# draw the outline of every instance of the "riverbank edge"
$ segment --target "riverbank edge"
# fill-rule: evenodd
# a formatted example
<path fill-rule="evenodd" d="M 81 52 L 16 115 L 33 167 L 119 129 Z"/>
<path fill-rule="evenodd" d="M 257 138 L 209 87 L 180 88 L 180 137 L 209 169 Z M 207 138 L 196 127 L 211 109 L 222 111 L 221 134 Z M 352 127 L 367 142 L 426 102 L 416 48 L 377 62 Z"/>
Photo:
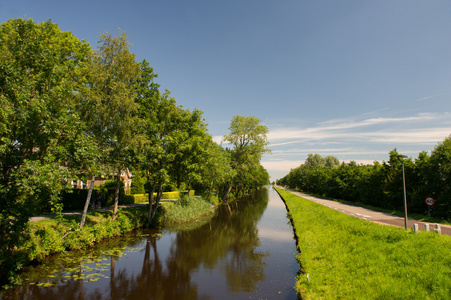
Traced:
<path fill-rule="evenodd" d="M 363 294 L 368 295 L 368 299 L 414 299 L 449 299 L 451 284 L 449 265 L 451 261 L 451 240 L 449 236 L 428 232 L 421 232 L 417 234 L 410 230 L 377 224 L 349 216 L 312 202 L 278 187 L 274 187 L 286 205 L 293 224 L 293 229 L 297 238 L 297 257 L 300 267 L 300 272 L 296 279 L 296 290 L 303 299 L 357 299 Z"/>
<path fill-rule="evenodd" d="M 296 259 L 298 263 L 300 268 L 298 272 L 298 277 L 303 271 L 302 263 L 299 256 L 300 252 L 300 248 L 298 235 L 296 231 L 296 227 L 294 221 L 293 216 L 291 215 L 289 206 L 284 198 L 279 191 L 279 190 L 283 190 L 282 189 L 274 185 L 273 186 L 274 190 L 276 191 L 282 200 L 286 208 L 287 212 L 287 216 L 288 216 L 293 229 L 293 234 L 296 244 L 297 253 L 296 255 Z M 300 283 L 297 277 L 296 280 L 296 284 L 294 288 L 296 291 L 298 300 L 299 299 L 305 299 L 305 290 L 304 290 L 300 287 Z"/>
<path fill-rule="evenodd" d="M 21 283 L 19 275 L 23 268 L 27 266 L 40 263 L 47 257 L 54 254 L 73 250 L 77 250 L 90 247 L 109 238 L 120 236 L 134 230 L 147 227 L 156 228 L 168 225 L 193 223 L 200 219 L 213 214 L 216 207 L 208 203 L 204 206 L 185 204 L 184 209 L 188 208 L 191 214 L 189 218 L 185 217 L 183 221 L 167 220 L 164 216 L 170 210 L 175 210 L 179 207 L 170 202 L 170 205 L 160 205 L 154 222 L 149 226 L 147 219 L 148 205 L 123 207 L 119 210 L 115 221 L 111 220 L 112 210 L 106 210 L 89 212 L 84 228 L 79 229 L 80 215 L 64 215 L 60 218 L 50 218 L 28 223 L 28 236 L 10 259 L 0 262 L 0 291 Z"/>

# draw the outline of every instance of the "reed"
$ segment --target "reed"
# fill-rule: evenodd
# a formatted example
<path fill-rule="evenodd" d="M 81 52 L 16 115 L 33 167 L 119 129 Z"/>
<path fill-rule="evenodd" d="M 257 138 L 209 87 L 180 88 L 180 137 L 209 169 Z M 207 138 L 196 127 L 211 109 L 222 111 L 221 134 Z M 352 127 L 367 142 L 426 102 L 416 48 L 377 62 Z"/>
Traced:
<path fill-rule="evenodd" d="M 214 210 L 213 206 L 208 202 L 201 197 L 189 196 L 190 197 L 184 196 L 181 200 L 169 203 L 163 206 L 164 211 L 161 222 L 165 225 L 170 225 L 182 223 L 187 222 L 198 219 L 200 217 L 206 215 L 213 214 Z"/>

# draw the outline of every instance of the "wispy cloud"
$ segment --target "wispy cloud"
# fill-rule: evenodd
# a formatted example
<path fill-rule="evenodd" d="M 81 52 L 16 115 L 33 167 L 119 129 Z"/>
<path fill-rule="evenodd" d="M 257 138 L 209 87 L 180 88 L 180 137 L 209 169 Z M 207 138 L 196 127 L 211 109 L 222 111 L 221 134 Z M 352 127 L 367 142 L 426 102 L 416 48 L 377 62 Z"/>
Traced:
<path fill-rule="evenodd" d="M 388 159 L 388 152 L 395 148 L 404 154 L 415 157 L 422 150 L 432 150 L 435 145 L 451 134 L 451 113 L 445 112 L 441 113 L 420 113 L 411 116 L 395 117 L 361 118 L 367 114 L 345 119 L 334 119 L 314 124 L 310 127 L 298 128 L 293 127 L 270 129 L 268 136 L 272 155 L 265 155 L 262 165 L 269 171 L 272 177 L 279 178 L 283 176 L 293 168 L 297 167 L 304 162 L 309 153 L 318 153 L 322 155 L 332 155 L 345 162 L 353 160 L 358 163 L 369 164 L 375 161 L 382 161 Z"/>
<path fill-rule="evenodd" d="M 316 123 L 303 127 L 287 127 L 269 128 L 268 139 L 272 154 L 263 156 L 262 164 L 269 172 L 272 178 L 281 178 L 291 170 L 302 164 L 309 153 L 318 153 L 323 156 L 332 155 L 345 162 L 353 160 L 359 163 L 367 164 L 388 159 L 388 152 L 395 148 L 404 154 L 415 157 L 422 150 L 432 150 L 435 145 L 451 134 L 451 113 L 443 112 L 441 113 L 419 113 L 415 115 L 398 117 L 369 117 L 370 113 L 342 119 L 333 119 Z M 213 139 L 220 143 L 223 136 L 218 136 Z"/>
<path fill-rule="evenodd" d="M 415 100 L 415 102 L 425 101 L 426 100 L 437 97 L 438 96 L 442 95 L 442 93 L 434 95 L 421 98 Z"/>
<path fill-rule="evenodd" d="M 415 116 L 392 118 L 370 118 L 362 120 L 346 119 L 336 119 L 318 123 L 317 125 L 309 128 L 281 128 L 269 131 L 268 138 L 272 146 L 278 146 L 290 144 L 301 143 L 310 140 L 320 141 L 321 140 L 364 140 L 370 142 L 383 142 L 389 139 L 395 139 L 400 142 L 409 142 L 430 143 L 442 139 L 451 133 L 451 127 L 448 120 L 451 116 L 447 113 L 421 113 Z"/>

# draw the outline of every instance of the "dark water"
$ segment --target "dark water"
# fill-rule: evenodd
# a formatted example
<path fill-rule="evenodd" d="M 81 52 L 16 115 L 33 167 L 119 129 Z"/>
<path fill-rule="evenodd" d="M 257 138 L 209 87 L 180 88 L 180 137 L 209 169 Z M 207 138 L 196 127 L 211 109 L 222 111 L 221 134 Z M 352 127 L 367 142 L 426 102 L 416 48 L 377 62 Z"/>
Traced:
<path fill-rule="evenodd" d="M 186 299 L 297 299 L 293 288 L 299 267 L 293 255 L 296 251 L 291 225 L 288 220 L 283 202 L 271 187 L 257 193 L 242 203 L 219 207 L 216 215 L 210 220 L 190 229 L 165 229 L 161 231 L 140 230 L 119 238 L 112 239 L 91 249 L 80 252 L 72 252 L 50 258 L 43 265 L 30 269 L 26 274 L 26 284 L 0 295 L 2 299 Z"/>

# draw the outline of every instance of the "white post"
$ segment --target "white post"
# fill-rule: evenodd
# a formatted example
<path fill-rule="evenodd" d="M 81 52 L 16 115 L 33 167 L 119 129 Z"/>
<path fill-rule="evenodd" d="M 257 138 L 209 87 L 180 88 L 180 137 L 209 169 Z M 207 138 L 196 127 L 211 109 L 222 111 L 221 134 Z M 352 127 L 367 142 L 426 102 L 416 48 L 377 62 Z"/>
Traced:
<path fill-rule="evenodd" d="M 441 231 L 440 224 L 436 224 L 436 232 L 439 234 L 441 234 Z"/>
<path fill-rule="evenodd" d="M 430 228 L 429 230 L 429 224 L 425 224 L 425 231 L 428 232 L 429 232 Z"/>

